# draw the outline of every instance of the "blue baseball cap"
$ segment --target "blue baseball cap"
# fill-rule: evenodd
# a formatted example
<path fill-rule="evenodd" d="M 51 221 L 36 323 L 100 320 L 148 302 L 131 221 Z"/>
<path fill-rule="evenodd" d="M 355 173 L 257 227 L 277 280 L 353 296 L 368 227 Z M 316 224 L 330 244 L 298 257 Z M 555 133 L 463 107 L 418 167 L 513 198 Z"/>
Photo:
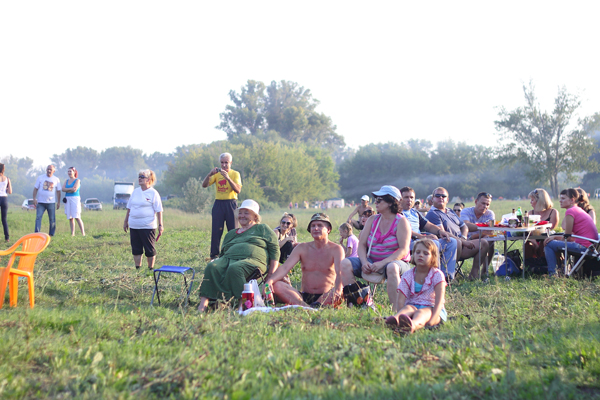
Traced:
<path fill-rule="evenodd" d="M 385 185 L 381 187 L 379 191 L 373 192 L 372 191 L 372 195 L 375 197 L 380 197 L 385 195 L 389 195 L 399 201 L 401 199 L 401 195 L 399 189 L 394 186 Z"/>

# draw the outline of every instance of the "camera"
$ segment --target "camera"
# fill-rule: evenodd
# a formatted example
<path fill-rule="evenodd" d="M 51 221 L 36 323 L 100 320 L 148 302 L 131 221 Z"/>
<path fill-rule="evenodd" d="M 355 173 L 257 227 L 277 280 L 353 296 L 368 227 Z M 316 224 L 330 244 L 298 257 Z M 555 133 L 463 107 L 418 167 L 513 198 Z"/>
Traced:
<path fill-rule="evenodd" d="M 221 168 L 217 168 L 217 172 L 221 172 L 223 170 Z"/>

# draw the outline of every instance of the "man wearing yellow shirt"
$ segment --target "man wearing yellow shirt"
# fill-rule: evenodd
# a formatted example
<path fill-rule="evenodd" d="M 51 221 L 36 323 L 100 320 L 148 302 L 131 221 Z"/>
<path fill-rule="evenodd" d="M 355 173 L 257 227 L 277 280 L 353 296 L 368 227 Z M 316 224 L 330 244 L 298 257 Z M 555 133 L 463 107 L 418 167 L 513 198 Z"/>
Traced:
<path fill-rule="evenodd" d="M 228 153 L 224 153 L 219 156 L 221 168 L 215 168 L 210 171 L 203 181 L 202 186 L 206 188 L 211 185 L 216 183 L 216 199 L 212 209 L 212 228 L 210 258 L 215 259 L 220 253 L 220 243 L 225 222 L 229 231 L 236 228 L 235 214 L 234 213 L 237 208 L 237 197 L 240 192 L 242 187 L 240 173 L 231 169 L 232 155 Z"/>

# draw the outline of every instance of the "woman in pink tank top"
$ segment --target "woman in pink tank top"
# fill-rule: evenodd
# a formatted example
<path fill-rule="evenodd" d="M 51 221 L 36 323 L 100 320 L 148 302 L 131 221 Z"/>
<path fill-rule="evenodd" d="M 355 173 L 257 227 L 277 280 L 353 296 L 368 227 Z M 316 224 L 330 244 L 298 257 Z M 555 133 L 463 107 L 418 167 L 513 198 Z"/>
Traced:
<path fill-rule="evenodd" d="M 356 283 L 355 276 L 371 281 L 370 274 L 381 274 L 380 279 L 387 279 L 387 288 L 388 296 L 394 310 L 397 311 L 397 287 L 399 283 L 401 274 L 409 270 L 411 228 L 405 217 L 399 213 L 401 196 L 399 190 L 393 186 L 383 186 L 380 190 L 372 193 L 375 200 L 375 207 L 378 214 L 370 217 L 365 224 L 364 229 L 360 232 L 358 251 L 359 257 L 352 257 L 342 260 L 342 279 L 344 286 Z"/>

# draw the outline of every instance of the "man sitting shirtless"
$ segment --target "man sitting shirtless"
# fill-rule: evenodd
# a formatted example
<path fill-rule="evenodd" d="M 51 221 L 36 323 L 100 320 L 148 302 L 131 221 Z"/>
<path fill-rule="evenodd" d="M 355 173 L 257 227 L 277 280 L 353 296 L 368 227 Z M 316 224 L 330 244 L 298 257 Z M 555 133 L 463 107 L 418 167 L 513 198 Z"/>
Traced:
<path fill-rule="evenodd" d="M 313 215 L 307 229 L 313 238 L 313 242 L 301 243 L 296 246 L 284 264 L 279 266 L 265 282 L 273 286 L 273 291 L 278 300 L 287 304 L 309 306 L 332 305 L 342 297 L 341 261 L 344 257 L 344 252 L 341 246 L 328 240 L 328 236 L 332 229 L 328 216 L 322 213 L 318 213 Z M 302 274 L 302 293 L 283 280 L 299 260 L 301 264 Z"/>

